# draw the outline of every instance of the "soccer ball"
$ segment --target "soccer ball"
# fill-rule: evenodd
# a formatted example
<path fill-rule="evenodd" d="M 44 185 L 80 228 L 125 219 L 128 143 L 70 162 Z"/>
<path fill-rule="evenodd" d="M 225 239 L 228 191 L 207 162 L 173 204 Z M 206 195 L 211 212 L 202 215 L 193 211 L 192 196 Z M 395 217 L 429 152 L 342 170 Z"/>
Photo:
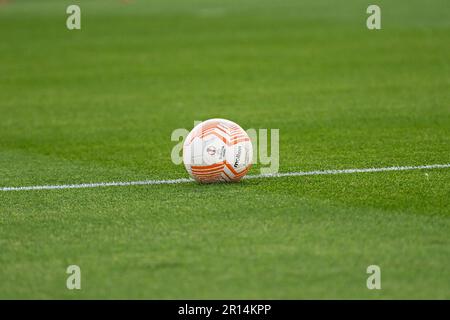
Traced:
<path fill-rule="evenodd" d="M 247 173 L 251 166 L 252 162 L 253 152 L 251 140 L 245 131 L 238 125 L 231 121 L 223 119 L 210 119 L 199 124 L 190 132 L 185 141 L 183 147 L 183 161 L 186 169 L 192 178 L 201 183 L 228 182 L 233 182 L 238 181 Z"/>

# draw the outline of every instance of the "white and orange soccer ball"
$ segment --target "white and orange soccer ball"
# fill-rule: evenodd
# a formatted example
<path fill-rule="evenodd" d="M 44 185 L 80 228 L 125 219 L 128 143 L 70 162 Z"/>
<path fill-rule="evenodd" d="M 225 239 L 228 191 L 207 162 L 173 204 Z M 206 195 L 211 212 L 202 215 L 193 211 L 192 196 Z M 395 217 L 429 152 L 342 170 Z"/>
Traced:
<path fill-rule="evenodd" d="M 201 183 L 228 182 L 233 182 L 238 181 L 247 173 L 251 166 L 252 162 L 253 152 L 251 140 L 245 131 L 238 125 L 231 121 L 223 119 L 210 119 L 199 124 L 190 132 L 185 141 L 183 147 L 183 161 L 186 169 L 192 178 Z"/>

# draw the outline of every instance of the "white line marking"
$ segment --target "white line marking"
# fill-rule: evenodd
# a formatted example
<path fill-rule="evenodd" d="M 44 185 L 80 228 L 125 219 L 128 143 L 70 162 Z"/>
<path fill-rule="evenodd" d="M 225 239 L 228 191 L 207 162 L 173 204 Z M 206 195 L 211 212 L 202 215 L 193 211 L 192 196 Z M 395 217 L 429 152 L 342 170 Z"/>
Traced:
<path fill-rule="evenodd" d="M 334 170 L 326 170 L 302 172 L 293 172 L 269 174 L 250 175 L 243 178 L 246 179 L 275 178 L 284 177 L 305 176 L 322 175 L 332 175 L 341 174 L 362 173 L 400 171 L 413 170 L 450 168 L 450 164 L 432 164 L 434 165 L 411 166 L 400 166 L 376 168 L 350 169 Z M 1 187 L 0 191 L 15 191 L 38 190 L 67 189 L 90 188 L 102 187 L 123 186 L 148 185 L 179 184 L 193 182 L 194 180 L 186 178 L 181 179 L 165 180 L 147 180 L 141 181 L 119 182 L 93 183 L 58 185 L 27 186 L 17 187 Z"/>
<path fill-rule="evenodd" d="M 397 171 L 416 170 L 425 169 L 429 169 L 450 168 L 450 164 L 432 164 L 434 165 L 411 166 L 400 166 L 390 167 L 374 168 L 352 169 L 330 170 L 313 171 L 305 172 L 293 172 L 259 175 L 248 176 L 244 178 L 251 179 L 259 178 L 282 177 L 300 176 L 321 175 L 349 174 L 352 173 L 363 173 L 380 172 Z"/>

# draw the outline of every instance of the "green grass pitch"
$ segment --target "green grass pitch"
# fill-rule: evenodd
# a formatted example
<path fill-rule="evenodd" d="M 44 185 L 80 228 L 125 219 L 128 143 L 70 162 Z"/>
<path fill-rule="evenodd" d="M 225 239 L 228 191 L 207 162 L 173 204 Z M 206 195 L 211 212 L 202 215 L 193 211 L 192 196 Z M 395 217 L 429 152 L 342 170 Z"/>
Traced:
<path fill-rule="evenodd" d="M 366 28 L 366 8 L 373 1 L 271 1 L 265 0 L 87 1 L 0 1 L 0 187 L 15 186 L 186 178 L 185 168 L 172 164 L 170 133 L 177 128 L 192 128 L 194 121 L 217 117 L 231 119 L 245 128 L 280 129 L 280 172 L 450 163 L 450 13 L 448 1 L 375 1 L 382 9 L 382 30 L 371 31 Z M 425 170 L 247 180 L 237 184 L 199 185 L 195 183 L 89 189 L 0 192 L 0 299 L 61 298 L 65 299 L 118 298 L 288 298 L 364 298 L 427 298 L 450 299 L 450 169 Z M 73 263 L 82 267 L 82 290 L 66 289 L 66 268 Z M 82 30 L 66 30 L 66 6 L 80 4 Z M 366 267 L 373 264 L 381 266 L 381 290 L 366 289 Z M 254 166 L 249 174 L 258 174 L 260 166 Z"/>

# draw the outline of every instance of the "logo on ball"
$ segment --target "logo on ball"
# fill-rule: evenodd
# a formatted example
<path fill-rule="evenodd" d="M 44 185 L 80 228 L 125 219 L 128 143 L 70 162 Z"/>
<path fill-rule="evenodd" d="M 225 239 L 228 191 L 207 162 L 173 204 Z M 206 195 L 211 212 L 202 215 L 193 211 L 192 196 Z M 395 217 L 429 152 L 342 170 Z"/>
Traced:
<path fill-rule="evenodd" d="M 216 151 L 216 148 L 213 146 L 209 146 L 207 149 L 207 153 L 212 156 L 215 155 Z"/>

